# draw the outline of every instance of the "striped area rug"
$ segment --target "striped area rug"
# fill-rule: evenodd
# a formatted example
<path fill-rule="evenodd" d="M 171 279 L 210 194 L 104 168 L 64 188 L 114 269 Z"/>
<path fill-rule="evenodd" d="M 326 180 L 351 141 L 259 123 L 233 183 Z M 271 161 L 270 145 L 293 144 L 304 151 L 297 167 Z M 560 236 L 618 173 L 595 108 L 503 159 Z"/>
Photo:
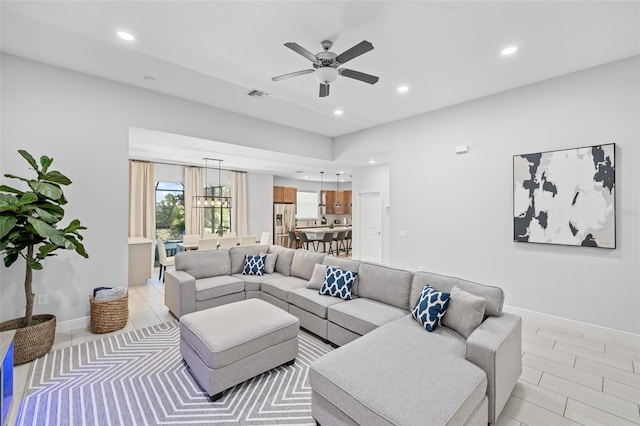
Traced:
<path fill-rule="evenodd" d="M 134 331 L 54 351 L 34 362 L 18 417 L 17 425 L 200 425 L 207 424 L 230 425 L 315 425 L 311 415 L 311 392 L 308 382 L 308 365 L 332 349 L 323 342 L 301 330 L 299 341 L 299 353 L 294 365 L 274 369 L 235 387 L 216 402 L 211 402 L 188 371 L 179 352 L 179 329 L 177 320 L 148 328 Z"/>

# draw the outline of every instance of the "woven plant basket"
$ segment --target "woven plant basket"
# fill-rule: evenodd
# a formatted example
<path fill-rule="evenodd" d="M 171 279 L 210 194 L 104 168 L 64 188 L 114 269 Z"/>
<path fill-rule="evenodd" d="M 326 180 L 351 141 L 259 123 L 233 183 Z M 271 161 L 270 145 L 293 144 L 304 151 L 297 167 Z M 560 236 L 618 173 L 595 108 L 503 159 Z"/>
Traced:
<path fill-rule="evenodd" d="M 92 332 L 99 334 L 111 332 L 121 329 L 125 326 L 128 320 L 128 292 L 123 296 L 114 300 L 102 301 L 96 301 L 90 295 L 90 306 L 91 328 Z"/>
<path fill-rule="evenodd" d="M 21 326 L 23 318 L 6 321 L 0 324 L 0 330 L 16 329 L 16 333 L 14 337 L 14 365 L 22 364 L 33 360 L 40 357 L 49 352 L 54 343 L 56 324 L 56 316 L 48 314 L 33 315 L 33 320 L 37 320 L 44 321 L 39 324 L 22 328 L 16 328 Z"/>

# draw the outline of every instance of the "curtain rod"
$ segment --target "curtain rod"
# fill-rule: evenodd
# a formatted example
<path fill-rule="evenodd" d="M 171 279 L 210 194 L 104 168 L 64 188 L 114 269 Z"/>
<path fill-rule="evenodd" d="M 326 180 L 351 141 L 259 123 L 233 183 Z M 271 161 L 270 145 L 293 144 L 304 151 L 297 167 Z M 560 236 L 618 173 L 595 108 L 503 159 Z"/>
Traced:
<path fill-rule="evenodd" d="M 186 164 L 174 163 L 158 161 L 152 161 L 136 159 L 131 158 L 128 160 L 132 161 L 144 163 L 162 164 L 167 165 L 175 166 L 192 167 L 200 167 L 204 169 L 205 167 L 198 166 L 196 165 Z M 247 171 L 238 170 L 222 168 L 219 170 L 241 173 L 247 173 Z M 209 169 L 213 169 L 217 170 L 219 168 L 217 167 L 206 167 Z"/>

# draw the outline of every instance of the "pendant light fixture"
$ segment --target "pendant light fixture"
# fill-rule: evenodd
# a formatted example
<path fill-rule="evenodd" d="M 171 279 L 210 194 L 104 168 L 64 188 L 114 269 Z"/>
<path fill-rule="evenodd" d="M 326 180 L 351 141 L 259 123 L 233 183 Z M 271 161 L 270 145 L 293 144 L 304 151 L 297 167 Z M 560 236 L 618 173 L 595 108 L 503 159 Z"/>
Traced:
<path fill-rule="evenodd" d="M 321 176 L 321 182 L 320 199 L 320 203 L 317 205 L 320 207 L 325 207 L 325 203 L 323 197 L 323 177 L 325 172 L 323 171 L 320 172 Z"/>
<path fill-rule="evenodd" d="M 193 208 L 232 208 L 232 197 L 223 195 L 223 190 L 224 188 L 221 184 L 221 162 L 224 161 L 220 159 L 206 158 L 205 156 L 205 175 L 203 195 L 197 195 L 193 196 Z M 209 160 L 218 162 L 218 185 L 214 186 L 207 190 L 208 174 L 208 162 Z"/>
<path fill-rule="evenodd" d="M 336 175 L 337 187 L 336 196 L 336 200 L 334 204 L 334 207 L 342 207 L 342 203 L 340 202 L 337 194 L 339 193 L 339 178 L 340 174 L 338 172 Z"/>

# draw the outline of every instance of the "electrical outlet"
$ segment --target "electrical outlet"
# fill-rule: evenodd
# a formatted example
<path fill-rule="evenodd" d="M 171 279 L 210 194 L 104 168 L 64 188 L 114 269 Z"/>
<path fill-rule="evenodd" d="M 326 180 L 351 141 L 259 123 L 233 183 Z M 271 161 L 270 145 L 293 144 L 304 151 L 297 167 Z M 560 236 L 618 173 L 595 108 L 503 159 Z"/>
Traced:
<path fill-rule="evenodd" d="M 37 304 L 40 305 L 47 305 L 48 301 L 48 298 L 46 294 L 40 294 L 42 295 L 37 295 Z"/>

